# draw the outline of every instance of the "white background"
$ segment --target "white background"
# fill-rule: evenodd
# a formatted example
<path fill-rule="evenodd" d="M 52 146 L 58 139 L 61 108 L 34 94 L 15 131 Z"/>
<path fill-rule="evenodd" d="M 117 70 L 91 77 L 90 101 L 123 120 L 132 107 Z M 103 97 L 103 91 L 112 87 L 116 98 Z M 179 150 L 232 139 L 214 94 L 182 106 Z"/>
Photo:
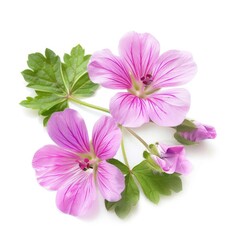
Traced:
<path fill-rule="evenodd" d="M 166 239 L 200 240 L 205 239 L 240 239 L 239 226 L 240 205 L 239 188 L 239 149 L 239 120 L 240 43 L 239 28 L 240 18 L 238 1 L 229 0 L 187 1 L 155 1 L 151 0 L 141 1 L 103 1 L 79 0 L 57 1 L 9 0 L 0 2 L 0 67 L 1 110 L 0 125 L 1 142 L 0 187 L 0 239 L 46 239 L 70 239 Z M 26 62 L 28 53 L 41 52 L 47 47 L 62 55 L 78 43 L 85 47 L 87 54 L 107 47 L 116 52 L 118 43 L 122 35 L 131 30 L 152 33 L 160 42 L 162 52 L 172 49 L 191 51 L 198 66 L 198 73 L 192 82 L 186 86 L 192 93 L 192 105 L 188 117 L 216 126 L 218 139 L 187 149 L 187 154 L 194 167 L 192 173 L 183 179 L 184 191 L 171 197 L 163 198 L 158 205 L 151 204 L 142 194 L 137 209 L 125 220 L 120 220 L 112 213 L 108 213 L 101 202 L 99 213 L 92 219 L 78 219 L 61 213 L 55 206 L 55 192 L 49 192 L 38 185 L 31 164 L 32 156 L 37 149 L 51 142 L 36 112 L 21 107 L 18 103 L 33 92 L 25 88 L 25 83 L 20 73 L 27 67 Z M 174 143 L 173 139 L 169 137 L 170 130 L 166 130 L 150 125 L 136 131 L 150 143 L 159 140 Z M 141 155 L 143 148 L 132 136 L 126 136 L 127 152 L 131 165 L 142 160 Z M 71 105 L 85 117 L 89 130 L 101 113 Z M 94 99 L 88 100 L 108 108 L 108 100 L 115 93 L 101 89 Z"/>

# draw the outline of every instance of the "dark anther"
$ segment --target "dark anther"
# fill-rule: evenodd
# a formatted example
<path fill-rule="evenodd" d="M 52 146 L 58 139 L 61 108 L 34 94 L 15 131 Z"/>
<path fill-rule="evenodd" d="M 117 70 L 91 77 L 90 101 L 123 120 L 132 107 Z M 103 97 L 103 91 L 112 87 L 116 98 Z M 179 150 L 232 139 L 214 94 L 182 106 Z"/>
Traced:
<path fill-rule="evenodd" d="M 89 160 L 88 159 L 84 159 L 84 162 L 80 162 L 79 165 L 79 166 L 81 169 L 81 170 L 85 171 L 90 167 Z"/>
<path fill-rule="evenodd" d="M 147 74 L 146 77 L 147 79 L 151 79 L 152 77 L 152 75 L 151 74 Z"/>
<path fill-rule="evenodd" d="M 151 84 L 153 80 L 149 79 L 144 81 L 143 80 L 143 84 L 145 84 L 147 86 Z"/>
<path fill-rule="evenodd" d="M 142 82 L 144 83 L 142 84 L 148 85 L 148 81 L 146 80 Z"/>

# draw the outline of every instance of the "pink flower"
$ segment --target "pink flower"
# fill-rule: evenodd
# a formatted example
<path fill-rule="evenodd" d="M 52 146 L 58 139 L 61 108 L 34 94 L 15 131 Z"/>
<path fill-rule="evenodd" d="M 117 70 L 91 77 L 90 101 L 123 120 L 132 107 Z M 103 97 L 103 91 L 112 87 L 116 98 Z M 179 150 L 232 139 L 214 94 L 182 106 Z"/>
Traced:
<path fill-rule="evenodd" d="M 153 154 L 151 154 L 151 158 L 160 166 L 163 171 L 169 174 L 176 172 L 176 173 L 185 174 L 189 173 L 191 169 L 191 165 L 189 161 L 186 159 L 184 146 L 178 145 L 174 146 L 170 146 L 163 144 L 158 144 L 156 145 L 158 154 L 157 155 Z"/>
<path fill-rule="evenodd" d="M 117 122 L 127 127 L 138 127 L 147 122 L 152 121 L 161 126 L 174 126 L 178 125 L 183 121 L 190 106 L 190 96 L 187 90 L 179 88 L 158 91 L 165 87 L 169 87 L 178 86 L 184 84 L 192 79 L 196 71 L 196 65 L 189 53 L 174 50 L 168 51 L 159 56 L 160 50 L 158 41 L 151 35 L 146 33 L 142 34 L 130 32 L 121 39 L 119 45 L 119 52 L 120 56 L 113 55 L 110 50 L 106 49 L 95 53 L 91 58 L 88 70 L 90 77 L 93 82 L 101 84 L 104 87 L 112 89 L 126 89 L 128 92 L 119 92 L 111 99 L 110 106 L 110 112 Z"/>
<path fill-rule="evenodd" d="M 194 121 L 195 126 L 196 124 L 196 129 L 192 130 L 194 131 L 186 132 L 178 132 L 180 136 L 188 140 L 188 141 L 195 142 L 199 142 L 203 140 L 210 139 L 214 139 L 216 136 L 216 131 L 214 127 L 207 125 L 202 124 L 198 122 Z"/>
<path fill-rule="evenodd" d="M 56 204 L 61 211 L 75 216 L 82 216 L 89 212 L 95 204 L 97 195 L 96 186 L 97 185 L 103 197 L 109 201 L 118 201 L 121 197 L 121 193 L 124 189 L 124 177 L 118 168 L 106 162 L 106 160 L 113 157 L 116 153 L 120 145 L 121 136 L 121 132 L 112 118 L 108 117 L 101 117 L 96 123 L 93 129 L 92 137 L 92 141 L 89 142 L 88 134 L 84 120 L 78 114 L 75 110 L 67 109 L 62 112 L 58 112 L 53 114 L 48 123 L 48 131 L 49 135 L 58 146 L 54 145 L 47 145 L 37 151 L 33 158 L 33 167 L 35 168 L 38 182 L 42 186 L 52 190 L 57 190 Z"/>

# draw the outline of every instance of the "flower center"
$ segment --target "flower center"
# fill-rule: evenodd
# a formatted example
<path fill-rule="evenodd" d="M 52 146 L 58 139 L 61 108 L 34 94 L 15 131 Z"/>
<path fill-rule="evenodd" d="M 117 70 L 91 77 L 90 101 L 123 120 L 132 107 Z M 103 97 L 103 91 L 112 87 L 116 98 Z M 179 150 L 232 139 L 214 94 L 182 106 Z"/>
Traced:
<path fill-rule="evenodd" d="M 84 171 L 88 170 L 89 168 L 93 168 L 92 164 L 91 164 L 89 159 L 87 158 L 84 159 L 79 162 L 79 167 Z"/>
<path fill-rule="evenodd" d="M 152 76 L 151 74 L 145 74 L 147 75 L 140 78 L 142 79 L 140 79 L 145 86 L 145 87 L 150 85 L 153 81 Z"/>
<path fill-rule="evenodd" d="M 137 81 L 131 73 L 130 74 L 132 82 L 132 88 L 127 91 L 139 97 L 140 98 L 145 98 L 149 95 L 159 90 L 152 87 L 151 85 L 153 81 L 153 76 L 149 73 L 143 76 L 138 80 Z"/>

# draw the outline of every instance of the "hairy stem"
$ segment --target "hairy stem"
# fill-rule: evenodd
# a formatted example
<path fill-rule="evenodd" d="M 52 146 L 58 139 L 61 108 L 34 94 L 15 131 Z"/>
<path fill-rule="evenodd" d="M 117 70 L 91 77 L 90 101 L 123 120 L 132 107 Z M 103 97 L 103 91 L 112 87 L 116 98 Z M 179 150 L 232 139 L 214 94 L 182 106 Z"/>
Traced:
<path fill-rule="evenodd" d="M 108 113 L 110 113 L 108 109 L 98 106 L 88 103 L 85 102 L 81 100 L 77 99 L 73 97 L 69 97 L 69 101 L 70 100 L 81 105 L 94 109 Z"/>

